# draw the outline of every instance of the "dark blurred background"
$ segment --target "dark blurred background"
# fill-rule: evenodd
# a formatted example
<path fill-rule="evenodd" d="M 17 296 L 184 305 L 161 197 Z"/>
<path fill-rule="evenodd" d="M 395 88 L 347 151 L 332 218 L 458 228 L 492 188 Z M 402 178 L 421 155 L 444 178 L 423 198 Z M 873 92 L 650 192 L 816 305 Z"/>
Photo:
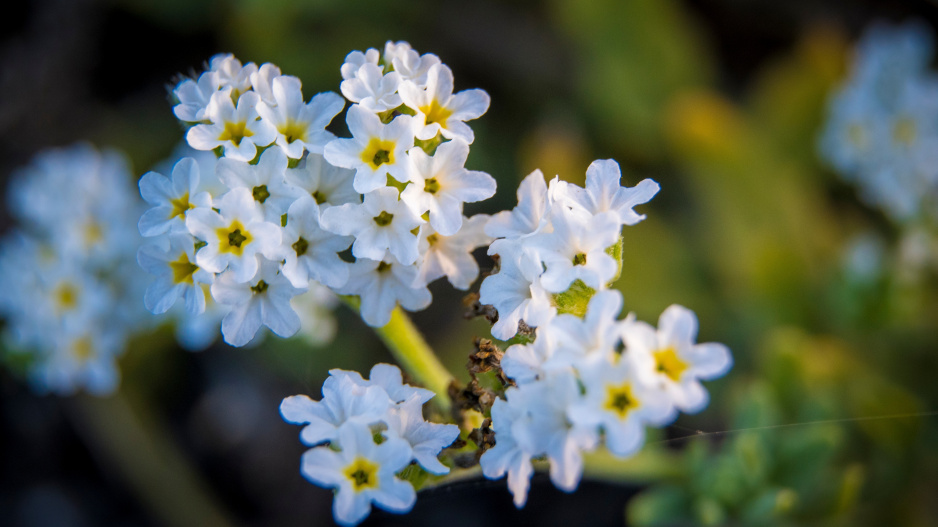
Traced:
<path fill-rule="evenodd" d="M 876 415 L 919 413 L 938 408 L 935 320 L 938 315 L 934 270 L 912 283 L 857 284 L 842 276 L 841 255 L 851 235 L 869 229 L 892 241 L 901 235 L 881 213 L 858 203 L 854 190 L 818 161 L 814 146 L 827 95 L 844 73 L 852 44 L 872 21 L 922 19 L 936 27 L 938 7 L 925 1 L 605 0 L 430 1 L 288 0 L 47 0 L 8 4 L 0 21 L 0 174 L 4 188 L 12 172 L 42 149 L 85 140 L 127 152 L 137 177 L 168 156 L 184 135 L 168 103 L 168 88 L 218 52 L 232 52 L 244 62 L 272 62 L 303 81 L 305 96 L 339 88 L 339 67 L 348 52 L 406 39 L 421 53 L 434 52 L 454 70 L 457 90 L 480 87 L 492 96 L 491 110 L 476 122 L 469 167 L 491 173 L 500 182 L 497 196 L 467 212 L 494 212 L 514 206 L 517 183 L 535 167 L 581 184 L 588 164 L 597 157 L 619 160 L 628 185 L 648 176 L 661 183 L 662 193 L 642 209 L 650 219 L 626 232 L 625 272 L 620 282 L 627 308 L 650 322 L 671 302 L 694 308 L 701 320 L 701 340 L 726 342 L 738 363 L 726 378 L 710 384 L 713 405 L 700 416 L 685 417 L 652 441 L 690 471 L 670 483 L 677 501 L 647 499 L 627 516 L 625 506 L 635 493 L 650 487 L 641 477 L 623 485 L 586 480 L 572 496 L 555 490 L 538 475 L 526 509 L 516 513 L 503 482 L 477 480 L 420 494 L 414 513 L 401 517 L 375 512 L 365 525 L 625 524 L 685 524 L 767 520 L 738 517 L 765 492 L 744 485 L 715 500 L 723 512 L 711 514 L 704 490 L 715 473 L 746 480 L 756 470 L 766 471 L 758 485 L 799 490 L 803 504 L 826 477 L 834 504 L 799 510 L 790 524 L 921 524 L 938 521 L 932 498 L 938 492 L 934 416 L 841 426 L 820 441 L 831 451 L 822 460 L 779 450 L 801 430 L 765 432 L 756 448 L 729 439 L 674 440 L 697 431 Z M 271 338 L 255 349 L 233 349 L 220 344 L 198 354 L 176 349 L 166 328 L 134 344 L 122 361 L 122 398 L 102 400 L 33 395 L 16 373 L 0 372 L 0 525 L 183 525 L 193 518 L 247 525 L 331 525 L 331 492 L 306 483 L 299 473 L 299 428 L 282 422 L 276 410 L 282 397 L 302 392 L 316 398 L 329 367 L 367 371 L 374 362 L 392 360 L 364 324 L 340 308 L 338 338 L 324 347 Z M 474 335 L 488 335 L 485 322 L 462 320 L 461 293 L 437 281 L 432 308 L 413 317 L 461 378 Z M 737 459 L 748 448 L 768 468 L 707 466 L 687 443 Z M 166 448 L 180 453 L 177 482 L 155 468 Z M 172 486 L 197 489 L 191 503 L 173 502 Z M 690 516 L 671 518 L 654 507 L 688 507 Z M 804 464 L 805 474 L 787 475 L 792 464 Z M 2 230 L 12 225 L 7 207 L 3 207 Z M 332 128 L 341 135 L 345 124 L 338 118 Z"/>

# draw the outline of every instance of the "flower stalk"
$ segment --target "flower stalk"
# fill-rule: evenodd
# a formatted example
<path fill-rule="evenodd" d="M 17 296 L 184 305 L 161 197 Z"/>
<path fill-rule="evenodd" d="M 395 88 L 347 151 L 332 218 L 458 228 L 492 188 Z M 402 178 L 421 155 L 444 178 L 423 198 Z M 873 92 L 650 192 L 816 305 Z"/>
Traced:
<path fill-rule="evenodd" d="M 403 369 L 419 384 L 437 394 L 432 400 L 443 412 L 448 412 L 451 404 L 448 394 L 448 388 L 454 377 L 443 365 L 423 336 L 403 310 L 398 306 L 392 310 L 389 323 L 379 328 L 374 328 L 376 333 Z M 343 301 L 358 313 L 360 306 L 360 299 L 356 296 L 342 296 Z"/>

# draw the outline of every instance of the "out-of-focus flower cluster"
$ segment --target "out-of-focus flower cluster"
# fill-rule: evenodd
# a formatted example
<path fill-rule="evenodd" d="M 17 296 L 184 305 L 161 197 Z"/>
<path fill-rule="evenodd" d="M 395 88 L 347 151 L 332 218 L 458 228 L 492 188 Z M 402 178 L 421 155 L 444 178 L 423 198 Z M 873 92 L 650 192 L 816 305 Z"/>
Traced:
<path fill-rule="evenodd" d="M 445 275 L 455 287 L 467 289 L 479 273 L 470 251 L 490 241 L 482 231 L 486 216 L 463 218 L 463 203 L 489 198 L 496 190 L 492 176 L 464 168 L 473 134 L 464 121 L 481 116 L 490 104 L 487 94 L 479 89 L 453 93 L 452 72 L 433 55 L 419 55 L 407 43 L 387 43 L 383 56 L 376 50 L 350 53 L 342 67 L 342 92 L 352 103 L 346 118 L 353 137 L 339 140 L 325 128 L 345 105 L 337 93 L 321 93 L 304 103 L 299 78 L 283 75 L 275 65 L 242 64 L 231 55 L 215 56 L 198 79 L 186 79 L 175 88 L 177 118 L 191 125 L 186 136 L 189 146 L 221 156 L 211 172 L 189 157 L 178 161 L 169 177 L 152 171 L 140 180 L 141 194 L 153 207 L 140 218 L 140 233 L 155 240 L 140 251 L 140 264 L 158 278 L 146 292 L 147 308 L 156 313 L 165 312 L 182 298 L 190 315 L 206 310 L 206 287 L 225 311 L 221 329 L 227 343 L 240 346 L 250 342 L 262 325 L 281 336 L 291 336 L 300 329 L 296 298 L 312 289 L 320 299 L 324 286 L 337 293 L 360 297 L 362 318 L 372 326 L 385 326 L 397 304 L 414 311 L 427 307 L 432 299 L 426 284 Z M 339 256 L 351 246 L 354 264 Z"/>
<path fill-rule="evenodd" d="M 126 158 L 114 151 L 98 151 L 88 145 L 82 144 L 43 152 L 15 174 L 8 197 L 8 207 L 20 225 L 0 242 L 0 270 L 5 278 L 0 291 L 0 313 L 5 319 L 13 353 L 29 352 L 29 377 L 37 389 L 65 395 L 83 389 L 100 395 L 114 391 L 120 380 L 115 360 L 124 350 L 130 335 L 154 323 L 139 301 L 142 292 L 133 262 L 139 238 L 133 223 L 141 211 Z"/>
<path fill-rule="evenodd" d="M 934 51 L 933 34 L 923 23 L 911 22 L 901 26 L 875 25 L 867 32 L 858 46 L 845 83 L 830 101 L 828 118 L 820 142 L 821 154 L 845 179 L 858 185 L 862 199 L 880 208 L 896 222 L 910 223 L 922 220 L 935 222 L 938 202 L 938 97 L 938 78 L 930 69 Z"/>
<path fill-rule="evenodd" d="M 311 448 L 302 456 L 301 473 L 313 483 L 335 489 L 334 516 L 340 524 L 357 524 L 369 514 L 372 502 L 384 509 L 394 512 L 408 512 L 416 501 L 416 491 L 403 473 L 414 463 L 430 474 L 446 474 L 450 470 L 436 459 L 441 450 L 451 444 L 460 435 L 457 425 L 429 423 L 423 419 L 422 406 L 434 396 L 433 392 L 403 383 L 401 371 L 395 366 L 377 363 L 372 369 L 368 380 L 355 371 L 332 370 L 322 389 L 323 400 L 315 401 L 304 395 L 291 396 L 283 400 L 280 408 L 283 418 L 290 423 L 305 425 L 300 436 L 302 442 Z"/>

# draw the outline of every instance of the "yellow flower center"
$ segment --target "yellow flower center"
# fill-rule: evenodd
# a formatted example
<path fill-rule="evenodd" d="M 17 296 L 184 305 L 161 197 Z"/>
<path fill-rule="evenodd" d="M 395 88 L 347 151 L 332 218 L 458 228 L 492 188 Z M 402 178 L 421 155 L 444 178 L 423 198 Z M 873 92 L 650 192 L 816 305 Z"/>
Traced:
<path fill-rule="evenodd" d="M 184 218 L 186 212 L 195 207 L 189 203 L 189 193 L 187 192 L 177 199 L 170 199 L 170 203 L 172 207 L 171 213 L 169 217 L 171 219 L 178 216 Z"/>
<path fill-rule="evenodd" d="M 905 145 L 910 145 L 915 142 L 917 135 L 916 123 L 910 117 L 904 117 L 896 120 L 893 130 L 893 138 L 895 142 Z"/>
<path fill-rule="evenodd" d="M 306 142 L 307 139 L 308 123 L 298 123 L 292 120 L 288 120 L 283 126 L 277 130 L 283 135 L 288 143 L 292 143 L 295 141 L 299 141 Z"/>
<path fill-rule="evenodd" d="M 169 264 L 173 274 L 173 279 L 175 284 L 184 283 L 193 284 L 193 280 L 192 275 L 200 268 L 189 261 L 187 254 L 182 253 L 179 259 Z"/>
<path fill-rule="evenodd" d="M 104 232 L 100 224 L 92 220 L 85 225 L 84 234 L 84 241 L 87 248 L 93 247 L 104 240 Z"/>
<path fill-rule="evenodd" d="M 73 358 L 77 361 L 82 363 L 87 361 L 94 356 L 94 349 L 90 337 L 84 336 L 73 341 L 71 350 Z"/>
<path fill-rule="evenodd" d="M 252 131 L 246 128 L 247 122 L 225 122 L 224 129 L 217 139 L 220 141 L 231 141 L 236 146 L 240 146 L 240 142 L 246 137 L 250 137 L 254 135 Z"/>
<path fill-rule="evenodd" d="M 426 126 L 434 123 L 438 124 L 442 127 L 445 127 L 445 123 L 452 114 L 453 112 L 448 108 L 441 106 L 437 100 L 433 99 L 429 105 L 419 108 L 420 111 L 426 116 L 425 120 Z"/>
<path fill-rule="evenodd" d="M 383 140 L 373 136 L 363 151 L 361 158 L 363 162 L 369 165 L 375 170 L 384 164 L 395 164 L 394 150 L 397 144 L 393 141 Z"/>
<path fill-rule="evenodd" d="M 378 480 L 377 473 L 380 466 L 362 457 L 358 457 L 344 469 L 344 473 L 352 483 L 353 490 L 357 492 L 367 489 L 373 489 L 378 487 Z"/>
<path fill-rule="evenodd" d="M 77 307 L 78 301 L 78 290 L 73 284 L 67 283 L 63 283 L 58 285 L 54 292 L 54 295 L 56 306 L 59 312 L 64 312 L 69 311 Z"/>
<path fill-rule="evenodd" d="M 604 407 L 607 410 L 616 414 L 619 418 L 624 420 L 632 410 L 637 409 L 640 405 L 639 401 L 633 396 L 631 384 L 626 382 L 618 386 L 612 385 L 607 386 L 607 398 Z"/>
<path fill-rule="evenodd" d="M 673 347 L 669 347 L 654 352 L 653 355 L 656 362 L 656 371 L 665 375 L 673 381 L 678 382 L 683 372 L 689 368 L 688 364 L 678 356 Z"/>
<path fill-rule="evenodd" d="M 219 240 L 219 252 L 226 253 L 232 253 L 240 257 L 243 252 L 244 247 L 252 242 L 253 238 L 248 230 L 246 230 L 239 220 L 235 220 L 226 228 L 220 228 L 215 230 Z"/>

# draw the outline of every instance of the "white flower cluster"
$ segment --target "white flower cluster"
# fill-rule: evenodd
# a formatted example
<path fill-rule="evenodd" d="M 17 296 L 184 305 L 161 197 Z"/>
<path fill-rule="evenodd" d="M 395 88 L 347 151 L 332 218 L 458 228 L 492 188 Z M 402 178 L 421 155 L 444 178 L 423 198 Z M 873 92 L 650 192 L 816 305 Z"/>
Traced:
<path fill-rule="evenodd" d="M 659 191 L 659 184 L 647 178 L 634 187 L 620 186 L 621 172 L 615 160 L 596 160 L 587 169 L 585 189 L 555 178 L 547 185 L 539 169 L 526 177 L 519 187 L 517 208 L 494 215 L 484 229 L 487 234 L 498 239 L 491 244 L 489 254 L 499 256 L 499 271 L 483 280 L 480 292 L 480 302 L 496 307 L 498 319 L 492 329 L 493 335 L 503 341 L 513 337 L 522 321 L 532 328 L 543 325 L 554 317 L 571 294 L 586 294 L 605 289 L 619 275 L 620 235 L 622 226 L 636 224 L 645 218 L 632 208 L 647 202 Z"/>
<path fill-rule="evenodd" d="M 728 348 L 719 344 L 695 344 L 697 321 L 692 312 L 675 304 L 662 314 L 658 330 L 631 317 L 617 320 L 623 305 L 620 292 L 608 289 L 620 272 L 622 250 L 621 228 L 645 219 L 632 208 L 651 200 L 659 190 L 658 184 L 646 178 L 635 187 L 620 186 L 621 169 L 614 160 L 597 160 L 587 169 L 585 189 L 555 178 L 548 185 L 539 170 L 528 176 L 519 187 L 517 208 L 493 216 L 484 231 L 497 239 L 488 252 L 499 256 L 499 271 L 483 280 L 479 301 L 494 306 L 499 314 L 491 332 L 502 341 L 514 337 L 524 325 L 536 328 L 533 342 L 510 346 L 501 362 L 503 373 L 515 382 L 491 408 L 496 445 L 484 453 L 480 460 L 485 477 L 498 478 L 506 475 L 517 506 L 525 504 L 533 468 L 532 458 L 548 458 L 551 478 L 557 487 L 570 492 L 578 485 L 583 469 L 582 453 L 596 449 L 602 440 L 613 455 L 624 457 L 634 454 L 644 443 L 644 426 L 663 426 L 675 418 L 678 411 L 697 412 L 707 404 L 707 394 L 699 380 L 722 376 L 732 364 Z"/>
<path fill-rule="evenodd" d="M 820 153 L 844 178 L 858 185 L 863 200 L 880 207 L 895 220 L 904 222 L 918 219 L 925 214 L 934 222 L 938 189 L 938 78 L 929 68 L 933 58 L 934 45 L 931 31 L 922 23 L 913 22 L 897 27 L 878 25 L 870 29 L 859 44 L 846 82 L 830 100 L 828 119 L 820 139 Z"/>
<path fill-rule="evenodd" d="M 403 384 L 401 371 L 395 366 L 379 363 L 373 367 L 367 380 L 355 371 L 332 370 L 322 388 L 322 399 L 317 402 L 302 394 L 285 398 L 279 408 L 284 420 L 291 423 L 305 425 L 300 434 L 301 441 L 312 448 L 301 457 L 301 473 L 313 483 L 335 489 L 334 518 L 342 525 L 358 524 L 369 514 L 372 502 L 384 509 L 399 513 L 409 512 L 416 501 L 416 492 L 411 483 L 397 476 L 412 464 L 417 464 L 428 473 L 440 475 L 450 472 L 437 458 L 441 450 L 451 444 L 460 435 L 457 425 L 432 423 L 424 420 L 421 407 L 435 395 L 431 391 Z"/>
<path fill-rule="evenodd" d="M 659 427 L 670 423 L 677 415 L 678 410 L 690 413 L 700 411 L 707 404 L 708 396 L 700 381 L 722 376 L 731 367 L 731 355 L 726 347 L 717 343 L 696 344 L 697 320 L 693 312 L 673 304 L 661 315 L 657 329 L 630 316 L 623 320 L 616 320 L 622 308 L 622 296 L 617 290 L 605 290 L 592 295 L 584 317 L 563 313 L 537 328 L 534 343 L 509 346 L 502 361 L 503 372 L 518 385 L 506 390 L 505 399 L 496 399 L 491 411 L 496 444 L 482 455 L 480 462 L 485 476 L 492 479 L 508 475 L 508 485 L 518 508 L 525 504 L 533 469 L 532 458 L 547 458 L 550 463 L 550 478 L 557 487 L 568 492 L 576 489 L 583 471 L 582 452 L 593 451 L 602 440 L 610 452 L 619 457 L 627 457 L 638 451 L 644 443 L 646 425 Z"/>
<path fill-rule="evenodd" d="M 445 275 L 455 287 L 466 289 L 479 274 L 470 251 L 490 241 L 482 231 L 487 216 L 463 217 L 463 203 L 486 199 L 495 193 L 495 180 L 487 174 L 464 168 L 473 134 L 464 121 L 480 116 L 488 108 L 488 96 L 479 89 L 453 94 L 452 72 L 433 55 L 419 55 L 405 43 L 387 43 L 383 59 L 376 50 L 350 53 L 342 67 L 342 91 L 353 103 L 346 118 L 353 137 L 340 140 L 324 129 L 345 104 L 336 93 L 320 93 L 304 104 L 299 79 L 282 75 L 276 65 L 243 65 L 231 55 L 216 56 L 198 80 L 183 80 L 174 92 L 180 103 L 173 110 L 182 121 L 193 124 L 186 135 L 189 145 L 198 150 L 214 150 L 220 157 L 212 173 L 206 173 L 193 158 L 182 158 L 168 177 L 152 171 L 140 179 L 141 194 L 153 207 L 140 218 L 139 230 L 155 242 L 140 250 L 140 265 L 158 277 L 145 294 L 147 307 L 155 313 L 165 312 L 182 297 L 190 315 L 205 311 L 205 286 L 209 286 L 212 298 L 228 310 L 221 324 L 225 341 L 238 347 L 250 342 L 262 325 L 283 337 L 295 334 L 301 323 L 290 300 L 320 284 L 339 294 L 360 296 L 362 318 L 372 326 L 385 326 L 395 305 L 418 311 L 431 303 L 428 283 Z M 349 264 L 338 255 L 350 247 L 356 262 Z"/>
<path fill-rule="evenodd" d="M 31 164 L 14 175 L 8 206 L 21 226 L 0 241 L 0 273 L 5 279 L 0 292 L 0 313 L 5 317 L 14 352 L 31 351 L 29 376 L 37 389 L 67 395 L 81 388 L 97 395 L 112 392 L 119 385 L 119 372 L 114 361 L 122 353 L 129 337 L 151 320 L 140 304 L 139 280 L 132 264 L 139 240 L 132 220 L 140 215 L 140 205 L 131 184 L 132 178 L 126 159 L 115 151 L 99 152 L 89 145 L 80 144 L 39 153 Z"/>

